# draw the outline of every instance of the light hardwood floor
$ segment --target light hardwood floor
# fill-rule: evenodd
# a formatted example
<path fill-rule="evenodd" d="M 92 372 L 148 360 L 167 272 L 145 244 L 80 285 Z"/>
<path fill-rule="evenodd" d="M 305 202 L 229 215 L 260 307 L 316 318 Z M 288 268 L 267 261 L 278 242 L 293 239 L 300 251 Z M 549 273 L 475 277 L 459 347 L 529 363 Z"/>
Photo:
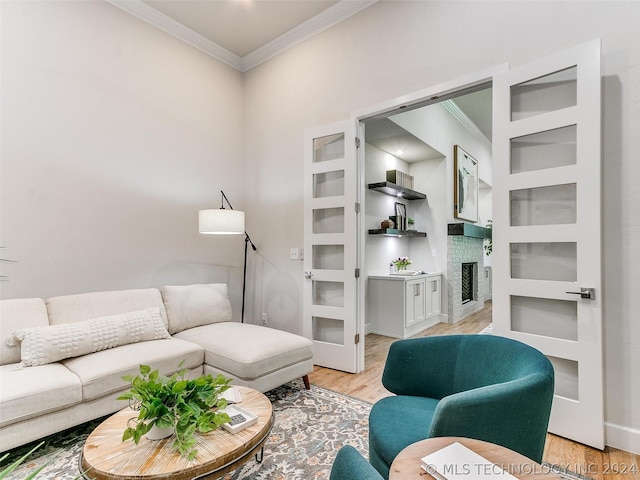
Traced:
<path fill-rule="evenodd" d="M 543 459 L 547 463 L 558 465 L 595 480 L 621 480 L 640 479 L 640 456 L 610 447 L 602 451 L 566 439 L 552 434 L 548 434 Z M 383 397 L 391 395 L 381 384 L 381 375 L 390 345 L 395 339 L 369 333 L 366 337 L 365 370 L 358 374 L 351 374 L 316 366 L 310 377 L 311 383 L 329 389 L 372 403 Z M 455 324 L 438 324 L 415 336 L 425 336 L 453 334 L 478 333 L 491 323 L 491 302 L 488 302 L 483 310 Z"/>

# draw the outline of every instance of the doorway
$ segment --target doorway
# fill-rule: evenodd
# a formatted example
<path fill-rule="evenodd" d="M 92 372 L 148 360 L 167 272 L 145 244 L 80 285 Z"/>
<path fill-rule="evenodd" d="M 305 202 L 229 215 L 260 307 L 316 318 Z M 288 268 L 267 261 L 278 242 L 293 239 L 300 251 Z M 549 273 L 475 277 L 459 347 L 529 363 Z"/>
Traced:
<path fill-rule="evenodd" d="M 462 222 L 454 216 L 454 146 L 459 145 L 475 155 L 481 164 L 477 202 L 478 210 L 478 225 L 487 226 L 492 218 L 491 142 L 492 104 L 492 91 L 490 82 L 468 89 L 462 89 L 445 97 L 412 105 L 403 105 L 390 112 L 361 119 L 364 128 L 364 149 L 362 162 L 364 227 L 361 231 L 365 232 L 362 263 L 365 303 L 365 332 L 403 338 L 417 334 L 439 323 L 454 323 L 480 310 L 491 297 L 490 272 L 490 257 L 485 254 L 482 239 L 471 248 L 478 248 L 474 297 L 481 300 L 462 314 L 457 314 L 458 305 L 464 302 L 461 297 L 454 303 L 450 297 L 454 293 L 462 297 L 462 275 L 449 275 L 451 248 L 449 244 L 448 224 Z M 420 298 L 412 277 L 403 279 L 406 285 L 404 294 L 397 278 L 392 282 L 384 282 L 384 278 L 396 273 L 392 262 L 404 256 L 410 260 L 409 272 L 426 272 L 440 275 L 437 291 L 431 276 L 426 277 L 424 296 Z M 411 226 L 396 225 L 398 203 L 402 205 Z M 414 312 L 422 305 L 425 313 L 422 319 L 415 318 Z M 389 187 L 381 196 L 381 189 L 371 187 L 385 182 Z M 413 302 L 425 302 L 414 309 Z M 408 297 L 406 287 L 412 288 Z"/>

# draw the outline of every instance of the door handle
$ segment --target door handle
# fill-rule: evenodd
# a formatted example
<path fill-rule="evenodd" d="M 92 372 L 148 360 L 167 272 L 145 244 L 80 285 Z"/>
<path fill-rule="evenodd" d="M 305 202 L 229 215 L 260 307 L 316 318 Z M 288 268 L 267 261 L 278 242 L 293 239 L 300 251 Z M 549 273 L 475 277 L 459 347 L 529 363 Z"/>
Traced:
<path fill-rule="evenodd" d="M 595 288 L 581 287 L 579 292 L 565 292 L 568 294 L 574 294 L 579 295 L 584 299 L 595 299 Z"/>
<path fill-rule="evenodd" d="M 313 275 L 311 271 L 305 271 L 304 274 L 304 278 L 307 279 L 311 279 Z"/>

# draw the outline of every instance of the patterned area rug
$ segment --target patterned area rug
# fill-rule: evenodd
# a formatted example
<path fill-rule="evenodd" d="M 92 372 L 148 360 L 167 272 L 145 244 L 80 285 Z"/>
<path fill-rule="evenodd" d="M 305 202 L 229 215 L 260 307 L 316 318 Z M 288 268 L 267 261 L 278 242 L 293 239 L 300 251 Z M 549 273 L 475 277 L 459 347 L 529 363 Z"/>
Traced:
<path fill-rule="evenodd" d="M 253 479 L 258 480 L 328 480 L 333 461 L 338 450 L 345 444 L 352 445 L 366 457 L 368 453 L 368 416 L 371 404 L 313 385 L 310 391 L 305 390 L 301 382 L 295 381 L 266 393 L 273 403 L 276 419 L 273 429 L 265 446 L 263 463 L 251 460 L 236 470 L 224 476 L 223 480 Z M 46 438 L 46 443 L 28 461 L 5 479 L 23 480 L 28 474 L 44 464 L 49 464 L 36 479 L 41 480 L 74 480 L 79 476 L 78 464 L 79 454 L 88 435 L 103 419 L 99 419 Z M 545 466 L 565 480 L 590 480 L 586 477 L 548 465 Z M 3 464 L 7 464 L 24 455 L 39 441 L 13 450 Z"/>
<path fill-rule="evenodd" d="M 255 479 L 286 480 L 328 479 L 332 463 L 339 448 L 346 444 L 352 445 L 364 455 L 368 452 L 368 415 L 371 404 L 315 386 L 309 391 L 305 390 L 301 381 L 294 381 L 267 393 L 274 406 L 275 424 L 265 446 L 263 463 L 258 464 L 254 459 L 221 478 L 225 480 Z M 6 478 L 14 480 L 21 480 L 44 463 L 50 463 L 37 478 L 44 480 L 69 480 L 77 478 L 79 453 L 87 436 L 104 419 L 100 419 L 63 432 L 47 437 L 45 446 L 41 448 L 22 466 Z M 38 442 L 11 451 L 10 459 L 14 460 L 25 454 Z M 7 464 L 9 459 L 2 463 Z"/>

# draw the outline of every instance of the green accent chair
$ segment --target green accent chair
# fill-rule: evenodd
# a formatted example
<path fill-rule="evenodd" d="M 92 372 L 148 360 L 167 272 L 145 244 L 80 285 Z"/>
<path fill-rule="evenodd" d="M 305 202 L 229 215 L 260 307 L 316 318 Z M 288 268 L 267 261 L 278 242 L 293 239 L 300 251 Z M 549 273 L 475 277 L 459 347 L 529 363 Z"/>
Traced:
<path fill-rule="evenodd" d="M 383 478 L 373 466 L 353 447 L 349 445 L 345 445 L 339 451 L 334 461 L 331 471 L 329 480 L 384 480 Z"/>
<path fill-rule="evenodd" d="M 537 462 L 541 462 L 546 436 L 554 389 L 554 370 L 549 360 L 539 351 L 521 342 L 493 335 L 451 335 L 400 340 L 391 345 L 383 373 L 382 382 L 386 389 L 397 395 L 384 398 L 374 404 L 369 417 L 369 462 L 387 479 L 393 459 L 408 445 L 427 438 L 450 436 L 473 438 L 501 445 L 524 455 Z"/>

